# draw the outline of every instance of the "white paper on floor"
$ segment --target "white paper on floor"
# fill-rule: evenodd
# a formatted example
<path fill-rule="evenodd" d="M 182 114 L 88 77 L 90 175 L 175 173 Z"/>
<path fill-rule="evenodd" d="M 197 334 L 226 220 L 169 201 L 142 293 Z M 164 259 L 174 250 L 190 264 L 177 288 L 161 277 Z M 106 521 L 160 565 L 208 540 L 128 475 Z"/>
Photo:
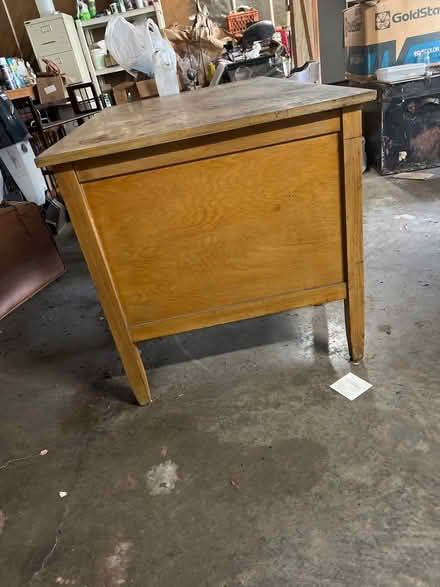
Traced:
<path fill-rule="evenodd" d="M 372 387 L 372 384 L 360 378 L 352 373 L 349 373 L 330 386 L 331 388 L 339 393 L 351 401 L 357 398 Z"/>

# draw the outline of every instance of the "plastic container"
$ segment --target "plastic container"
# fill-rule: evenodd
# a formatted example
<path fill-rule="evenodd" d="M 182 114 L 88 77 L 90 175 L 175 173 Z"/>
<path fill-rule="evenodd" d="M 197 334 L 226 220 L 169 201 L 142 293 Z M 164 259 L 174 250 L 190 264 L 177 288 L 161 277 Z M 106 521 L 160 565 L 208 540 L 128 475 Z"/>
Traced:
<path fill-rule="evenodd" d="M 232 33 L 243 33 L 246 29 L 249 22 L 254 23 L 259 21 L 259 14 L 258 10 L 251 10 L 244 12 L 234 12 L 230 13 L 227 17 L 227 30 Z"/>
<path fill-rule="evenodd" d="M 54 5 L 53 0 L 35 0 L 40 16 L 40 17 L 44 17 L 51 16 L 57 13 Z"/>
<path fill-rule="evenodd" d="M 426 63 L 415 63 L 413 64 L 409 64 L 377 69 L 376 74 L 377 80 L 384 83 L 397 83 L 403 81 L 425 77 L 426 71 Z"/>
<path fill-rule="evenodd" d="M 101 49 L 96 48 L 98 49 L 92 49 L 90 52 L 95 69 L 98 70 L 104 69 L 106 67 L 105 62 L 105 58 L 107 54 L 107 50 L 100 48 Z"/>
<path fill-rule="evenodd" d="M 88 7 L 90 15 L 92 19 L 96 17 L 97 12 L 96 8 L 96 4 L 95 0 L 88 0 Z"/>

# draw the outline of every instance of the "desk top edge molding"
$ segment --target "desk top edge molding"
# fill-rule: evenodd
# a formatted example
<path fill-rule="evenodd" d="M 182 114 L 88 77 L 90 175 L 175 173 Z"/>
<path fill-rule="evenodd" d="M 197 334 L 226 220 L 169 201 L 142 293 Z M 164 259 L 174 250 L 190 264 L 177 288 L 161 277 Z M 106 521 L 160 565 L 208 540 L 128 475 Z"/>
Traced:
<path fill-rule="evenodd" d="M 375 99 L 377 93 L 373 90 L 299 83 L 286 80 L 267 78 L 258 79 L 199 90 L 165 98 L 156 98 L 106 109 L 80 128 L 42 154 L 37 160 L 38 167 L 50 167 L 103 156 L 141 149 L 147 147 L 215 134 L 227 131 L 339 109 L 356 106 Z M 244 99 L 251 84 L 253 91 L 253 100 Z M 127 120 L 139 123 L 133 128 L 127 129 Z"/>

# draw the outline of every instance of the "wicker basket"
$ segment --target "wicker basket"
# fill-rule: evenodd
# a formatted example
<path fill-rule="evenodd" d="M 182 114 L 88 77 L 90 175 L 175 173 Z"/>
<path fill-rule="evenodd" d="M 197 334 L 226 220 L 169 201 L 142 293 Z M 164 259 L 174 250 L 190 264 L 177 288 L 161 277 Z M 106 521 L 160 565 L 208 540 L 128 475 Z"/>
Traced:
<path fill-rule="evenodd" d="M 230 13 L 227 17 L 227 27 L 229 32 L 235 34 L 243 33 L 246 29 L 249 22 L 255 23 L 259 21 L 259 14 L 258 10 L 253 10 L 245 12 L 234 12 Z"/>

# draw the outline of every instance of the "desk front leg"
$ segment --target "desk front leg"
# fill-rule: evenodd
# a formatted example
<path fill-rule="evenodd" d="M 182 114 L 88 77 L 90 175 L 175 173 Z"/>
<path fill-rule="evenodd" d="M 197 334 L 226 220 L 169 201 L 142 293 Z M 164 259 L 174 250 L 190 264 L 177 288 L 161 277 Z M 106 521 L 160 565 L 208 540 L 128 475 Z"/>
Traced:
<path fill-rule="evenodd" d="M 145 370 L 138 348 L 132 341 L 125 317 L 104 251 L 92 217 L 83 188 L 78 181 L 75 171 L 69 165 L 56 169 L 56 178 L 68 208 L 69 213 L 92 277 L 96 286 L 103 309 L 119 352 L 130 384 L 139 404 L 144 405 L 152 402 Z"/>
<path fill-rule="evenodd" d="M 361 110 L 357 107 L 352 109 L 346 109 L 343 113 L 343 149 L 344 157 L 343 162 L 345 191 L 344 196 L 345 205 L 346 261 L 347 296 L 345 303 L 346 326 L 348 343 L 351 359 L 355 361 L 362 360 L 364 353 L 364 311 L 364 273 L 363 250 L 363 209 L 361 144 L 362 132 Z"/>

